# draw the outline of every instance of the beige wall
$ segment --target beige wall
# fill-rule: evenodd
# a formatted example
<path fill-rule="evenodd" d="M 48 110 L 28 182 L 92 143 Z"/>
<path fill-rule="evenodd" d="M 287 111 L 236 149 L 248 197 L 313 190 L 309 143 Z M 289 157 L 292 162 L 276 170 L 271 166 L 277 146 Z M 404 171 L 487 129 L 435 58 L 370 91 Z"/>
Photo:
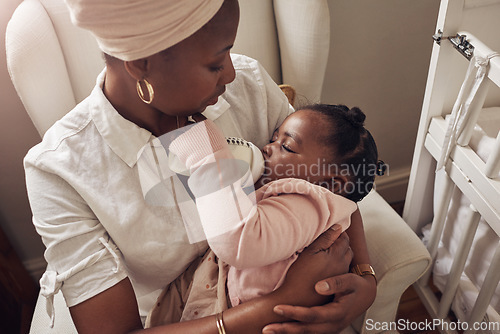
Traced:
<path fill-rule="evenodd" d="M 327 103 L 338 103 L 360 107 L 367 115 L 366 125 L 371 131 L 378 145 L 380 158 L 389 164 L 389 174 L 377 181 L 379 192 L 389 201 L 404 200 L 424 92 L 434 33 L 440 0 L 328 0 L 331 14 L 331 42 L 330 57 L 321 100 Z"/>
<path fill-rule="evenodd" d="M 358 105 L 367 115 L 367 124 L 378 143 L 381 158 L 390 165 L 390 175 L 380 180 L 379 187 L 383 195 L 390 200 L 403 199 L 412 156 L 413 148 L 425 85 L 434 29 L 439 4 L 439 0 L 329 0 L 332 32 L 330 58 L 322 98 L 325 103 L 341 103 L 351 106 Z M 39 141 L 38 135 L 25 112 L 8 77 L 5 58 L 5 44 L 3 38 L 0 53 L 0 111 L 0 150 L 2 157 L 0 164 L 0 225 L 7 234 L 24 263 L 36 277 L 43 266 L 43 246 L 31 223 L 31 216 L 25 190 L 22 160 L 28 149 Z M 6 23 L 20 0 L 2 0 L 0 6 L 0 34 L 4 36 Z"/>

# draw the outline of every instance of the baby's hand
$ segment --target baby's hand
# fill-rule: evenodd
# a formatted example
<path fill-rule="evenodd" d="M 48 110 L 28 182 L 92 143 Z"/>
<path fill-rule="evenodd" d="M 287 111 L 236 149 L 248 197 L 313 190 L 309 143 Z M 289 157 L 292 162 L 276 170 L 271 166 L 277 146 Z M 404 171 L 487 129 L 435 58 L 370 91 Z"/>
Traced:
<path fill-rule="evenodd" d="M 320 251 L 327 251 L 338 238 L 342 232 L 342 227 L 338 224 L 334 224 L 330 229 L 326 231 L 321 235 L 310 245 L 305 249 L 311 252 L 316 253 Z"/>

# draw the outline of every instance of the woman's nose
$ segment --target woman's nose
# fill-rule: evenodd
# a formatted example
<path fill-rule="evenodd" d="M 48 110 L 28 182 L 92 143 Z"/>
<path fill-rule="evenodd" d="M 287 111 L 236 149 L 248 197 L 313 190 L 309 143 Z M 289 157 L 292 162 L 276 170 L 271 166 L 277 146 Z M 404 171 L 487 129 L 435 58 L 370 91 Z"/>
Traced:
<path fill-rule="evenodd" d="M 219 83 L 220 85 L 224 85 L 228 84 L 234 80 L 236 76 L 235 70 L 230 56 L 228 52 L 227 58 L 225 62 L 224 68 L 221 75 L 219 79 Z"/>

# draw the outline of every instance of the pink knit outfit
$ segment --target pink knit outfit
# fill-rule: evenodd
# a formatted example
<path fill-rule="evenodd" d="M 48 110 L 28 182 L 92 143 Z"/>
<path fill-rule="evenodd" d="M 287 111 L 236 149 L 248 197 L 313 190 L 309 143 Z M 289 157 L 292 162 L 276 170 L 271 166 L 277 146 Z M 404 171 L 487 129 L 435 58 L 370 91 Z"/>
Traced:
<path fill-rule="evenodd" d="M 200 218 L 210 246 L 219 259 L 230 265 L 227 284 L 230 301 L 233 306 L 273 291 L 281 285 L 287 271 L 302 250 L 333 225 L 340 224 L 343 230 L 349 228 L 351 215 L 358 208 L 354 202 L 304 180 L 289 178 L 273 181 L 250 193 L 244 190 L 246 174 L 233 171 L 228 172 L 226 163 L 232 157 L 223 134 L 208 120 L 194 125 L 184 133 L 173 141 L 169 148 L 191 171 L 189 185 L 195 196 Z M 229 180 L 225 179 L 229 173 Z"/>

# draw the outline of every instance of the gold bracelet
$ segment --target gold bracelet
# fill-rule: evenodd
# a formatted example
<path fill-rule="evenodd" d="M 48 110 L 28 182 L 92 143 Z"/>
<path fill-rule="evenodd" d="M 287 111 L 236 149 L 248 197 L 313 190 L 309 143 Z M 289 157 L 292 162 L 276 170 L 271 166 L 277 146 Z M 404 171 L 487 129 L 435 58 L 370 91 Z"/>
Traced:
<path fill-rule="evenodd" d="M 223 321 L 223 312 L 222 312 L 215 314 L 216 323 L 219 334 L 226 334 L 226 333 Z"/>

